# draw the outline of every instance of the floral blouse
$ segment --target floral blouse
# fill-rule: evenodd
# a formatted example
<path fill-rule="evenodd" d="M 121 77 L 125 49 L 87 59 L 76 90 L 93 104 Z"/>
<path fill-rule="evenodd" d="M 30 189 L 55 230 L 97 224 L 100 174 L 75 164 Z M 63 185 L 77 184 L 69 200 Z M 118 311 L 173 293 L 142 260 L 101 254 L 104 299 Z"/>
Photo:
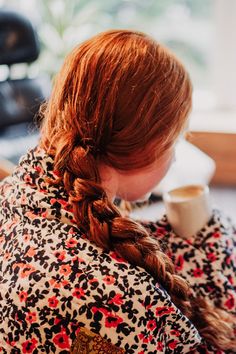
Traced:
<path fill-rule="evenodd" d="M 49 186 L 45 181 L 45 177 L 57 177 L 53 167 L 53 159 L 37 146 L 23 157 L 12 176 L 8 177 L 0 183 L 0 353 L 129 353 L 143 354 L 148 353 L 224 353 L 211 347 L 202 339 L 194 326 L 173 303 L 168 293 L 153 277 L 140 267 L 132 265 L 112 251 L 108 253 L 91 243 L 76 225 L 66 194 L 62 187 Z M 159 239 L 165 252 L 172 258 L 178 273 L 189 281 L 194 293 L 208 298 L 236 316 L 236 230 L 229 220 L 215 210 L 214 215 L 207 225 L 195 236 L 187 240 L 182 239 L 173 233 L 165 217 L 155 223 L 144 223 L 150 232 Z"/>

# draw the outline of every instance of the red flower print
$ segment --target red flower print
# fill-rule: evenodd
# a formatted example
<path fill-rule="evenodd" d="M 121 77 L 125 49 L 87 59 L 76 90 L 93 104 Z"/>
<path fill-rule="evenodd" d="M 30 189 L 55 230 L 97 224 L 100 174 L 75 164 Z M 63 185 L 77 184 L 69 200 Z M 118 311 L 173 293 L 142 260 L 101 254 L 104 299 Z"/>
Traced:
<path fill-rule="evenodd" d="M 75 234 L 76 233 L 73 227 L 71 227 L 68 232 L 70 235 L 73 234 Z"/>
<path fill-rule="evenodd" d="M 177 330 L 172 330 L 169 332 L 173 335 L 178 337 L 179 335 L 180 337 L 180 332 Z"/>
<path fill-rule="evenodd" d="M 150 335 L 144 333 L 140 333 L 138 336 L 142 341 L 143 343 L 147 343 L 151 341 L 153 338 L 153 337 L 154 336 Z"/>
<path fill-rule="evenodd" d="M 143 305 L 142 306 L 146 308 L 144 309 L 148 309 L 147 310 L 151 308 L 152 306 L 152 304 L 146 305 L 144 301 L 140 303 Z M 158 283 L 156 283 L 157 285 L 158 287 Z"/>
<path fill-rule="evenodd" d="M 75 288 L 75 290 L 72 294 L 73 296 L 78 298 L 79 299 L 85 295 L 85 293 L 83 289 L 81 288 Z"/>
<path fill-rule="evenodd" d="M 72 238 L 71 238 L 67 240 L 66 245 L 69 249 L 70 248 L 76 247 L 76 246 L 78 242 L 76 239 Z"/>
<path fill-rule="evenodd" d="M 127 259 L 126 261 L 123 257 L 119 256 L 116 252 L 111 252 L 110 255 L 110 257 L 119 262 L 126 263 L 127 263 Z"/>
<path fill-rule="evenodd" d="M 232 275 L 228 275 L 228 279 L 230 284 L 233 285 L 234 285 L 234 281 Z"/>
<path fill-rule="evenodd" d="M 39 173 L 43 172 L 42 168 L 40 166 L 36 166 L 34 167 L 35 171 L 37 171 Z"/>
<path fill-rule="evenodd" d="M 119 305 L 123 304 L 122 294 L 117 294 L 108 302 L 110 304 L 115 303 L 113 304 Z"/>
<path fill-rule="evenodd" d="M 56 325 L 61 322 L 61 319 L 57 318 L 54 319 L 54 324 Z"/>
<path fill-rule="evenodd" d="M 62 251 L 56 251 L 54 254 L 57 259 L 61 261 L 63 261 L 65 259 L 66 251 L 64 250 Z"/>
<path fill-rule="evenodd" d="M 62 199 L 59 199 L 57 200 L 58 202 L 59 203 L 63 206 L 67 206 L 68 204 L 68 202 L 67 201 Z"/>
<path fill-rule="evenodd" d="M 65 287 L 70 283 L 66 280 L 62 280 L 64 281 L 61 281 L 61 285 L 64 287 Z"/>
<path fill-rule="evenodd" d="M 104 277 L 103 280 L 107 285 L 110 285 L 114 283 L 115 279 L 113 276 L 108 275 Z"/>
<path fill-rule="evenodd" d="M 213 232 L 213 237 L 216 238 L 220 238 L 221 236 L 220 232 L 215 232 L 214 234 Z"/>
<path fill-rule="evenodd" d="M 26 342 L 22 343 L 22 352 L 25 353 L 32 353 L 35 348 L 36 348 L 37 340 L 34 338 L 30 339 L 32 340 L 27 340 Z"/>
<path fill-rule="evenodd" d="M 155 235 L 158 237 L 162 237 L 166 235 L 166 233 L 167 233 L 165 228 L 163 227 L 157 227 L 156 232 L 155 230 Z"/>
<path fill-rule="evenodd" d="M 163 343 L 159 341 L 157 345 L 156 349 L 160 351 L 163 351 Z"/>
<path fill-rule="evenodd" d="M 109 328 L 113 327 L 117 327 L 119 324 L 123 322 L 122 318 L 116 315 L 112 315 L 114 314 L 108 312 L 107 315 L 107 316 L 105 320 L 105 326 Z"/>
<path fill-rule="evenodd" d="M 53 174 L 57 177 L 60 177 L 61 175 L 60 171 L 58 170 L 53 170 Z"/>
<path fill-rule="evenodd" d="M 71 269 L 70 265 L 66 264 L 68 265 L 61 265 L 60 268 L 59 273 L 64 275 L 66 276 L 70 274 L 71 273 Z"/>
<path fill-rule="evenodd" d="M 175 267 L 176 271 L 179 271 L 183 269 L 184 259 L 182 255 L 178 256 L 178 257 L 175 263 Z"/>
<path fill-rule="evenodd" d="M 208 292 L 212 292 L 214 289 L 215 288 L 210 286 L 210 285 L 206 285 L 208 286 L 206 287 Z"/>
<path fill-rule="evenodd" d="M 162 306 L 164 307 L 156 307 L 156 315 L 161 317 L 162 316 L 168 314 L 172 312 L 174 312 L 174 308 L 172 307 Z"/>
<path fill-rule="evenodd" d="M 69 339 L 65 332 L 62 332 L 54 336 L 53 341 L 55 345 L 62 349 L 69 349 L 70 347 L 69 343 Z"/>
<path fill-rule="evenodd" d="M 28 296 L 27 292 L 23 291 L 22 290 L 19 294 L 20 303 L 21 302 L 25 302 L 27 299 L 27 294 Z"/>
<path fill-rule="evenodd" d="M 232 255 L 231 255 L 227 257 L 226 256 L 225 262 L 228 266 L 230 264 L 232 259 Z"/>
<path fill-rule="evenodd" d="M 48 298 L 48 303 L 49 307 L 54 308 L 56 308 L 58 304 L 59 301 L 58 300 L 55 295 L 54 297 L 53 295 L 53 297 Z"/>
<path fill-rule="evenodd" d="M 31 312 L 27 313 L 26 317 L 26 321 L 30 322 L 28 323 L 33 323 L 37 321 L 37 317 L 36 312 Z"/>
<path fill-rule="evenodd" d="M 193 271 L 194 278 L 195 277 L 201 277 L 203 273 L 203 270 L 200 268 L 195 268 Z"/>
<path fill-rule="evenodd" d="M 98 281 L 98 279 L 97 278 L 93 278 L 88 280 L 89 284 L 97 283 Z"/>
<path fill-rule="evenodd" d="M 67 211 L 72 212 L 73 210 L 73 206 L 68 203 L 66 203 L 68 204 L 64 206 L 64 209 Z"/>
<path fill-rule="evenodd" d="M 16 342 L 14 341 L 10 341 L 6 340 L 6 343 L 13 347 L 15 346 Z M 2 349 L 0 346 L 0 351 L 1 353 Z"/>
<path fill-rule="evenodd" d="M 233 309 L 235 305 L 235 301 L 232 295 L 231 295 L 229 299 L 227 299 L 227 301 L 223 304 L 230 310 L 232 310 Z"/>
<path fill-rule="evenodd" d="M 56 203 L 58 201 L 54 198 L 51 198 L 50 201 L 51 206 L 52 205 Z"/>
<path fill-rule="evenodd" d="M 147 328 L 152 331 L 156 328 L 156 321 L 154 320 L 149 320 L 147 324 Z"/>
<path fill-rule="evenodd" d="M 110 313 L 107 309 L 95 307 L 96 306 L 92 307 L 92 311 L 93 313 L 97 313 L 98 311 L 102 313 L 106 316 L 110 314 Z"/>
<path fill-rule="evenodd" d="M 217 258 L 216 255 L 212 252 L 213 253 L 209 253 L 207 254 L 207 258 L 210 262 L 214 262 Z"/>
<path fill-rule="evenodd" d="M 168 344 L 168 347 L 171 349 L 175 349 L 178 343 L 179 342 L 175 340 L 173 341 L 172 342 Z"/>

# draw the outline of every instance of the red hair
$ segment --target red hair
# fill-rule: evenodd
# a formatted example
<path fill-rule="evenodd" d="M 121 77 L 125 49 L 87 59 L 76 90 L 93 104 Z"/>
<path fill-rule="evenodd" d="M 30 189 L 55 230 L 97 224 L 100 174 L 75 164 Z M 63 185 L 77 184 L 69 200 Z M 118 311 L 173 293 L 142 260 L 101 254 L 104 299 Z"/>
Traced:
<path fill-rule="evenodd" d="M 229 330 L 230 317 L 222 309 L 218 316 L 218 310 L 205 303 L 203 299 L 190 299 L 187 283 L 174 273 L 174 267 L 170 259 L 163 253 L 157 240 L 151 237 L 139 223 L 121 216 L 120 212 L 108 198 L 102 187 L 98 169 L 99 160 L 120 170 L 137 169 L 146 166 L 162 155 L 174 142 L 186 125 L 188 114 L 191 108 L 192 87 L 188 74 L 183 66 L 175 56 L 164 47 L 143 33 L 125 30 L 113 30 L 98 35 L 76 47 L 67 58 L 58 76 L 49 102 L 44 113 L 44 119 L 42 127 L 41 145 L 54 158 L 55 168 L 60 172 L 60 178 L 52 183 L 64 185 L 74 210 L 74 215 L 79 227 L 87 234 L 90 240 L 107 251 L 115 250 L 131 263 L 142 267 L 166 288 L 175 304 L 193 321 L 201 334 L 217 347 L 223 349 L 235 349 L 235 343 L 232 325 Z M 149 154 L 145 153 L 150 145 Z"/>

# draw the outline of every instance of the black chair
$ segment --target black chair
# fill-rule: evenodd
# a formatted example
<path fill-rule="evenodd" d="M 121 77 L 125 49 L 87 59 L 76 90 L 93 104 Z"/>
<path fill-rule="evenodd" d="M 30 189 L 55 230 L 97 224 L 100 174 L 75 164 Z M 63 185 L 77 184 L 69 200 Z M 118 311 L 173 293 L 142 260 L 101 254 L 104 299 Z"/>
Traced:
<path fill-rule="evenodd" d="M 9 75 L 4 81 L 0 81 L 0 157 L 7 158 L 13 162 L 16 163 L 20 156 L 32 145 L 36 144 L 38 135 L 37 128 L 36 119 L 41 103 L 48 98 L 51 88 L 49 79 L 43 78 L 30 78 L 26 76 L 19 79 L 11 79 L 11 68 L 13 64 L 24 63 L 28 65 L 33 62 L 38 58 L 40 51 L 40 46 L 37 33 L 29 20 L 21 14 L 11 11 L 0 9 L 0 71 L 3 64 L 9 68 Z"/>

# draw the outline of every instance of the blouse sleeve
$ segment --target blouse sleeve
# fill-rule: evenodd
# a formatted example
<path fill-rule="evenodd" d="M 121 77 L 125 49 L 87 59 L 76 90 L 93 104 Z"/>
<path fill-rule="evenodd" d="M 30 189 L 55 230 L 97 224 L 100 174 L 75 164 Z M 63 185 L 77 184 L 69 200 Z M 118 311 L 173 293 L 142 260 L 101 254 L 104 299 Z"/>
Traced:
<path fill-rule="evenodd" d="M 150 231 L 152 235 L 158 238 L 162 246 L 164 252 L 168 254 L 172 259 L 175 265 L 176 272 L 188 281 L 192 289 L 195 296 L 206 297 L 213 302 L 215 306 L 220 306 L 231 314 L 236 315 L 236 228 L 230 219 L 226 217 L 218 210 L 214 210 L 212 217 L 207 224 L 195 235 L 190 238 L 184 239 L 176 235 L 173 231 L 165 216 L 160 220 L 156 222 L 142 222 L 143 225 Z"/>

